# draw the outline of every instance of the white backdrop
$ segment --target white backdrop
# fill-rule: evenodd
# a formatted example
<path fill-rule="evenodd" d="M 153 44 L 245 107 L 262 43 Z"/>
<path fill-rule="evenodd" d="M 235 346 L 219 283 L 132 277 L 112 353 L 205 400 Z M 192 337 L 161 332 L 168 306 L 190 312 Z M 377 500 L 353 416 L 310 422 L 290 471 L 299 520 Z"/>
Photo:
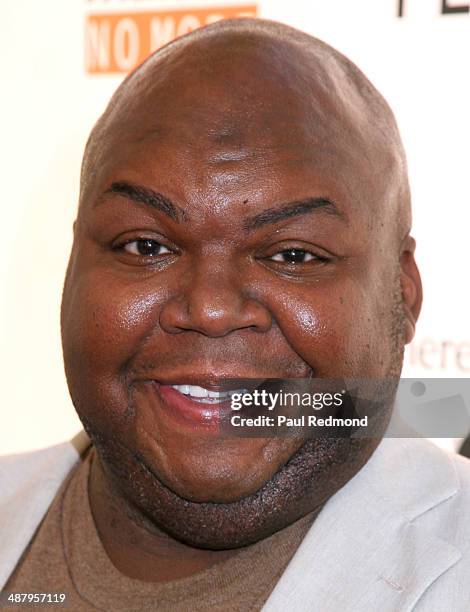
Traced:
<path fill-rule="evenodd" d="M 59 312 L 61 289 L 72 236 L 71 229 L 77 203 L 80 160 L 88 132 L 133 61 L 144 56 L 150 46 L 219 16 L 243 12 L 282 21 L 324 39 L 355 61 L 387 98 L 396 114 L 408 154 L 414 205 L 414 230 L 426 296 L 415 342 L 407 352 L 404 376 L 468 376 L 470 372 L 470 349 L 468 249 L 469 195 L 470 89 L 468 71 L 470 52 L 470 0 L 264 0 L 240 1 L 96 0 L 2 0 L 3 18 L 0 23 L 2 88 L 1 107 L 2 228 L 0 246 L 0 326 L 2 390 L 2 408 L 0 418 L 0 454 L 41 447 L 68 438 L 81 428 L 69 399 L 62 368 L 59 327 Z M 397 16 L 401 4 L 403 17 Z"/>

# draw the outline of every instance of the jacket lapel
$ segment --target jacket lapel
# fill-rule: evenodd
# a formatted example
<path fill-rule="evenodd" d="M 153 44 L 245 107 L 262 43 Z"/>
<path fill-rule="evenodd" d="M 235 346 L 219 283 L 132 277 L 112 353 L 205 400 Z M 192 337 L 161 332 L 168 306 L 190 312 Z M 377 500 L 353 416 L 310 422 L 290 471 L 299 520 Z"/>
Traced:
<path fill-rule="evenodd" d="M 458 491 L 458 481 L 450 460 L 444 461 L 442 453 L 425 441 L 412 439 L 384 439 L 363 469 L 329 501 L 316 520 L 263 608 L 263 612 L 279 612 L 287 610 L 324 612 L 328 611 L 369 612 L 378 608 L 383 612 L 404 612 L 412 609 L 427 587 L 461 558 L 461 553 L 454 547 L 428 532 L 419 519 L 424 513 L 453 496 Z"/>

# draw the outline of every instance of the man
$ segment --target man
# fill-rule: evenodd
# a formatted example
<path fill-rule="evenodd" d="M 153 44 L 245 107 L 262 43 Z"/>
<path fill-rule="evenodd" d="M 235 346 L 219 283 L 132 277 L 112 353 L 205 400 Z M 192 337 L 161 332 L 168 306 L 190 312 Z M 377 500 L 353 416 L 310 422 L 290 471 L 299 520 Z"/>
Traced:
<path fill-rule="evenodd" d="M 404 345 L 412 339 L 421 303 L 421 284 L 415 260 L 405 156 L 393 115 L 383 98 L 351 62 L 323 43 L 286 26 L 259 20 L 235 20 L 216 24 L 177 40 L 152 56 L 121 84 L 88 141 L 83 164 L 80 203 L 64 290 L 61 320 L 65 366 L 71 397 L 92 443 L 79 461 L 69 445 L 28 457 L 3 461 L 6 539 L 9 552 L 3 562 L 5 593 L 65 593 L 71 609 L 138 610 L 467 610 L 470 599 L 467 507 L 470 487 L 469 464 L 416 440 L 380 440 L 391 413 L 385 410 L 377 437 L 308 439 L 304 436 L 234 437 L 217 435 L 225 381 L 253 379 L 397 379 L 401 370 Z"/>

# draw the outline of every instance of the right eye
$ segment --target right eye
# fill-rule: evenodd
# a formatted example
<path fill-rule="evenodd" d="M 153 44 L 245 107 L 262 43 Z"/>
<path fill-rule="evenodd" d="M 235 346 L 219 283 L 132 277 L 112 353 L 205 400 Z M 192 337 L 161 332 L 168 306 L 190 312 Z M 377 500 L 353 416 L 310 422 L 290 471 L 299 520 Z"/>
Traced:
<path fill-rule="evenodd" d="M 290 248 L 279 252 L 275 254 L 271 257 L 272 261 L 276 261 L 293 265 L 307 263 L 313 260 L 319 260 L 320 258 L 311 253 L 304 249 L 294 248 Z"/>

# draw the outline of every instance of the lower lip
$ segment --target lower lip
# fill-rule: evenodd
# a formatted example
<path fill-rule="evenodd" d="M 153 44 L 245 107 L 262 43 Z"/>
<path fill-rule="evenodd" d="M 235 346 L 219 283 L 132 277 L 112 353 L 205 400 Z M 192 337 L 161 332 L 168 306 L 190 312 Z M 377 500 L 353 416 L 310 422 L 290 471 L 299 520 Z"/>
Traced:
<path fill-rule="evenodd" d="M 157 394 L 160 396 L 162 409 L 173 419 L 177 421 L 181 424 L 195 428 L 203 428 L 213 432 L 218 431 L 219 426 L 223 418 L 231 412 L 231 402 L 230 398 L 223 402 L 217 403 L 208 403 L 193 401 L 187 396 L 181 393 L 169 385 L 163 385 L 155 381 L 153 382 Z"/>

